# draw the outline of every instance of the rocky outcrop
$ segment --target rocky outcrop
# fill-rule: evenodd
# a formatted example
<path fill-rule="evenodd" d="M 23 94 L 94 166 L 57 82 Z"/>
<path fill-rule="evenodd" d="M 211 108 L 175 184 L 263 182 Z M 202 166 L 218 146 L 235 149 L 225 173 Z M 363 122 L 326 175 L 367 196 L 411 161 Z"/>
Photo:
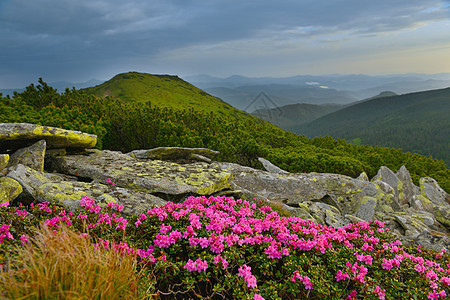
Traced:
<path fill-rule="evenodd" d="M 186 195 L 210 195 L 230 187 L 231 175 L 219 167 L 198 162 L 198 163 L 181 164 L 158 160 L 139 160 L 119 152 L 109 151 L 98 151 L 93 150 L 86 155 L 81 156 L 73 155 L 60 156 L 53 159 L 53 169 L 58 172 L 72 175 L 102 182 L 104 182 L 109 178 L 114 178 L 115 182 L 118 186 L 133 190 L 136 190 L 163 196 L 165 199 L 179 201 L 185 198 Z"/>
<path fill-rule="evenodd" d="M 371 221 L 377 219 L 385 222 L 390 229 L 406 241 L 424 244 L 436 249 L 450 246 L 450 197 L 432 178 L 421 178 L 419 187 L 414 185 L 405 166 L 395 173 L 383 166 L 371 181 L 364 172 L 357 179 L 337 174 L 313 173 L 289 173 L 275 166 L 265 159 L 259 159 L 268 171 L 259 170 L 231 163 L 210 161 L 217 151 L 200 148 L 160 148 L 148 150 L 136 150 L 126 154 L 114 151 L 89 149 L 73 152 L 60 147 L 71 143 L 61 141 L 56 144 L 46 139 L 35 141 L 33 136 L 33 143 L 25 142 L 26 146 L 14 151 L 7 147 L 10 155 L 0 154 L 0 166 L 7 167 L 0 171 L 0 201 L 28 204 L 34 201 L 41 202 L 48 201 L 62 204 L 70 208 L 77 208 L 82 197 L 87 196 L 95 199 L 101 204 L 112 202 L 124 205 L 124 213 L 129 215 L 141 213 L 156 205 L 161 205 L 168 201 L 180 202 L 190 195 L 233 195 L 249 199 L 268 199 L 282 212 L 329 226 L 339 227 L 352 222 Z M 108 177 L 114 181 L 116 185 L 107 184 Z M 68 138 L 76 134 L 66 130 Z M 44 160 L 45 172 L 41 166 Z"/>

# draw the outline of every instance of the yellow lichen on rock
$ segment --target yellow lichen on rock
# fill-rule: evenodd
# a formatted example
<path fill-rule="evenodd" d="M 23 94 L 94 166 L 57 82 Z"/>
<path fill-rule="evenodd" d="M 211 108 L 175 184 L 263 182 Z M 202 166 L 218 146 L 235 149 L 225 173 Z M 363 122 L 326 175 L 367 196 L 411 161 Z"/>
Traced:
<path fill-rule="evenodd" d="M 0 170 L 4 169 L 4 168 L 8 165 L 9 159 L 10 158 L 8 154 L 0 154 Z"/>
<path fill-rule="evenodd" d="M 11 178 L 7 177 L 1 177 L 0 180 L 0 203 L 9 202 L 13 201 L 16 198 L 23 192 L 23 189 L 19 182 Z"/>

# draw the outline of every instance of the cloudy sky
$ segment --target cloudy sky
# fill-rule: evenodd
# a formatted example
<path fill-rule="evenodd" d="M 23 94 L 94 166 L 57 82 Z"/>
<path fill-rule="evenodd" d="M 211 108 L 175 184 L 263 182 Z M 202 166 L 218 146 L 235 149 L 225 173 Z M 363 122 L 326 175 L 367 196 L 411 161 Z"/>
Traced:
<path fill-rule="evenodd" d="M 365 74 L 418 73 L 433 73 L 450 72 L 450 1 L 430 0 L 201 0 L 0 0 L 0 88 L 14 88 L 24 86 L 42 76 L 46 82 L 63 81 L 82 82 L 93 78 L 105 80 L 121 72 L 136 71 L 158 74 L 176 74 L 182 76 L 202 74 L 224 77 L 236 74 L 248 76 L 288 76 L 302 74 L 361 73 Z"/>

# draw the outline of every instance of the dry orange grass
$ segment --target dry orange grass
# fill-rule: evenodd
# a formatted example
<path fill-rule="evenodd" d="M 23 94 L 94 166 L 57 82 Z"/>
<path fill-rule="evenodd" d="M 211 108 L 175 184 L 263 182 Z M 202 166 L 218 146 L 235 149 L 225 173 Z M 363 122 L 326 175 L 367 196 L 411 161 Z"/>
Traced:
<path fill-rule="evenodd" d="M 144 287 L 150 284 L 142 272 L 137 272 L 137 261 L 135 256 L 125 256 L 114 251 L 100 249 L 95 251 L 89 239 L 82 236 L 78 233 L 65 228 L 56 232 L 44 227 L 38 231 L 33 239 L 25 247 L 16 249 L 15 261 L 9 263 L 9 267 L 0 271 L 0 299 L 9 299 L 145 299 L 150 297 Z"/>

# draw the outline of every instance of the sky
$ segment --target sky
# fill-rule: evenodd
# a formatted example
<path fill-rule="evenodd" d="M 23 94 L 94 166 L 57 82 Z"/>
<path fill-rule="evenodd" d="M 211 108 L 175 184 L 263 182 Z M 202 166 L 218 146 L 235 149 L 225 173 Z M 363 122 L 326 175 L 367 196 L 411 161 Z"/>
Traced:
<path fill-rule="evenodd" d="M 0 88 L 16 88 L 25 86 L 41 77 L 48 82 L 64 81 L 83 82 L 92 79 L 107 80 L 117 74 L 130 71 L 185 76 L 200 74 L 225 77 L 236 74 L 250 77 L 337 74 L 355 74 L 450 73 L 450 1 L 432 0 L 200 0 L 0 0 Z"/>

